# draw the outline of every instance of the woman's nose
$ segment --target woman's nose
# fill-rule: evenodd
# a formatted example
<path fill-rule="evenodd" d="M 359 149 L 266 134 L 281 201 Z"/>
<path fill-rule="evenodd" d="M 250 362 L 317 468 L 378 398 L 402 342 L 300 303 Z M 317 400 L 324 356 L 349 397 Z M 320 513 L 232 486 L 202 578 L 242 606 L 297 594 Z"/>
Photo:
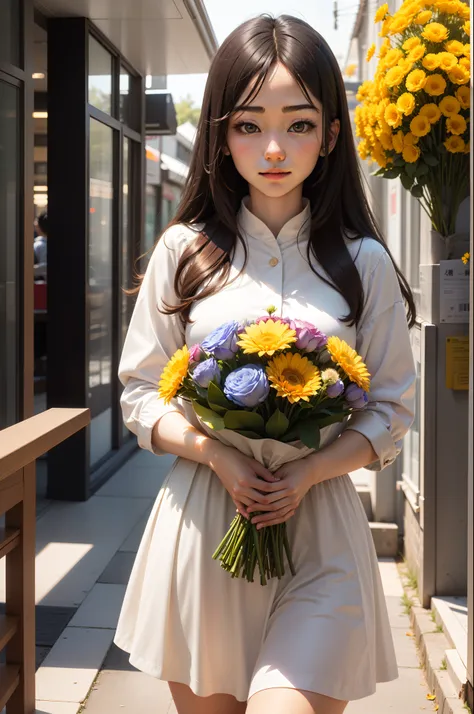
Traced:
<path fill-rule="evenodd" d="M 283 149 L 278 142 L 272 139 L 268 145 L 265 154 L 265 159 L 269 161 L 280 161 L 284 160 L 286 155 Z"/>

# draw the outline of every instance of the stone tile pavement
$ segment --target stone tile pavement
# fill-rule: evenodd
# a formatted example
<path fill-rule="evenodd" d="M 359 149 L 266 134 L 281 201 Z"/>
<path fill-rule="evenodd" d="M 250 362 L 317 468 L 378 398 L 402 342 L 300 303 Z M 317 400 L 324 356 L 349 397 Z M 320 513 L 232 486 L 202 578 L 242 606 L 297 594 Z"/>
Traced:
<path fill-rule="evenodd" d="M 173 460 L 170 456 L 158 457 L 139 451 L 86 503 L 53 502 L 39 517 L 37 522 L 36 597 L 37 608 L 56 608 L 65 614 L 62 632 L 53 646 L 47 650 L 36 675 L 37 697 L 37 714 L 113 714 L 130 711 L 134 714 L 176 714 L 167 685 L 136 670 L 128 663 L 128 655 L 114 646 L 112 642 L 123 596 L 144 527 L 156 496 Z M 413 638 L 408 636 L 409 620 L 403 613 L 400 601 L 402 590 L 395 562 L 381 559 L 380 565 L 400 670 L 400 680 L 379 686 L 376 694 L 364 700 L 350 703 L 346 711 L 350 714 L 417 714 L 421 711 L 433 711 L 433 704 L 426 700 L 427 689 L 419 665 Z M 0 571 L 0 602 L 2 598 L 3 577 Z"/>

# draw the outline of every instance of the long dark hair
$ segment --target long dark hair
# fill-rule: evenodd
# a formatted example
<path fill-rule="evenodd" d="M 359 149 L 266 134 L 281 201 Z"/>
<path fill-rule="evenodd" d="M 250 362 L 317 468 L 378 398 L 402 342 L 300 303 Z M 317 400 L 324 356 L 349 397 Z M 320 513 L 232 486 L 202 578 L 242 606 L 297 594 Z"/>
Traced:
<path fill-rule="evenodd" d="M 279 61 L 290 71 L 309 101 L 308 89 L 323 105 L 323 148 L 328 146 L 330 124 L 337 117 L 340 121 L 340 132 L 334 150 L 320 159 L 303 186 L 303 195 L 309 199 L 311 208 L 311 228 L 307 251 L 308 263 L 313 255 L 329 277 L 329 282 L 348 302 L 349 312 L 342 319 L 350 324 L 357 324 L 364 306 L 364 294 L 360 276 L 344 240 L 369 236 L 386 247 L 364 194 L 351 127 L 344 84 L 338 64 L 328 45 L 318 32 L 302 20 L 286 15 L 275 18 L 263 14 L 244 23 L 233 31 L 219 48 L 210 68 L 188 177 L 176 216 L 170 225 L 181 223 L 191 225 L 204 223 L 205 227 L 185 249 L 177 267 L 174 285 L 177 300 L 164 304 L 163 313 L 179 314 L 184 323 L 190 322 L 190 311 L 194 302 L 219 292 L 228 279 L 237 240 L 241 240 L 247 260 L 247 250 L 237 225 L 237 213 L 243 197 L 249 193 L 248 185 L 235 168 L 232 158 L 224 152 L 229 119 L 252 79 L 256 82 L 243 103 L 247 104 L 257 95 L 270 69 Z M 411 291 L 404 277 L 394 263 L 403 296 L 407 306 L 409 325 L 415 321 L 415 307 Z"/>

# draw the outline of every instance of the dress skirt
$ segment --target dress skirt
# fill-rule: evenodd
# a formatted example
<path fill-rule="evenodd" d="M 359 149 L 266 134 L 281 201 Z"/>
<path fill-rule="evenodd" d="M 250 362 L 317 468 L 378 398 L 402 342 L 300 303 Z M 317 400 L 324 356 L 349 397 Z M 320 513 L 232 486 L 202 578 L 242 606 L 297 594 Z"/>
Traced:
<path fill-rule="evenodd" d="M 377 558 L 367 518 L 350 476 L 346 475 L 319 483 L 307 493 L 293 517 L 286 523 L 297 575 L 293 577 L 285 565 L 286 575 L 261 587 L 258 577 L 253 583 L 230 577 L 211 556 L 227 530 L 235 514 L 235 505 L 215 473 L 207 467 L 178 457 L 162 486 L 144 531 L 124 599 L 114 642 L 130 654 L 130 663 L 142 671 L 162 680 L 184 683 L 199 697 L 224 692 L 244 701 L 260 690 L 281 687 L 309 690 L 341 700 L 353 700 L 370 696 L 378 683 L 397 679 L 398 672 Z"/>

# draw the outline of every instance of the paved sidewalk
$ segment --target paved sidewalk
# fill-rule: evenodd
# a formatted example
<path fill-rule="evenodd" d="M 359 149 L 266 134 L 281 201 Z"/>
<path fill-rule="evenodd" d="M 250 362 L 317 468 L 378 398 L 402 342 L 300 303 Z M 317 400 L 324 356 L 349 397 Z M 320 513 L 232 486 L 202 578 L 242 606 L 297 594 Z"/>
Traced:
<path fill-rule="evenodd" d="M 157 457 L 146 452 L 138 452 L 89 501 L 82 503 L 53 502 L 42 512 L 37 523 L 36 604 L 52 615 L 59 613 L 63 619 L 63 630 L 54 645 L 41 654 L 42 661 L 36 674 L 37 694 L 37 714 L 116 714 L 129 712 L 135 714 L 176 714 L 167 685 L 137 671 L 128 664 L 128 655 L 111 644 L 126 586 L 145 524 L 157 494 L 173 460 L 170 456 Z M 380 564 L 400 669 L 400 680 L 381 686 L 374 696 L 348 705 L 347 714 L 417 714 L 421 711 L 434 711 L 434 705 L 426 699 L 427 688 L 420 669 L 413 637 L 408 636 L 410 619 L 403 614 L 400 600 L 402 589 L 395 562 L 381 559 Z M 3 595 L 3 581 L 0 562 L 0 602 Z"/>

